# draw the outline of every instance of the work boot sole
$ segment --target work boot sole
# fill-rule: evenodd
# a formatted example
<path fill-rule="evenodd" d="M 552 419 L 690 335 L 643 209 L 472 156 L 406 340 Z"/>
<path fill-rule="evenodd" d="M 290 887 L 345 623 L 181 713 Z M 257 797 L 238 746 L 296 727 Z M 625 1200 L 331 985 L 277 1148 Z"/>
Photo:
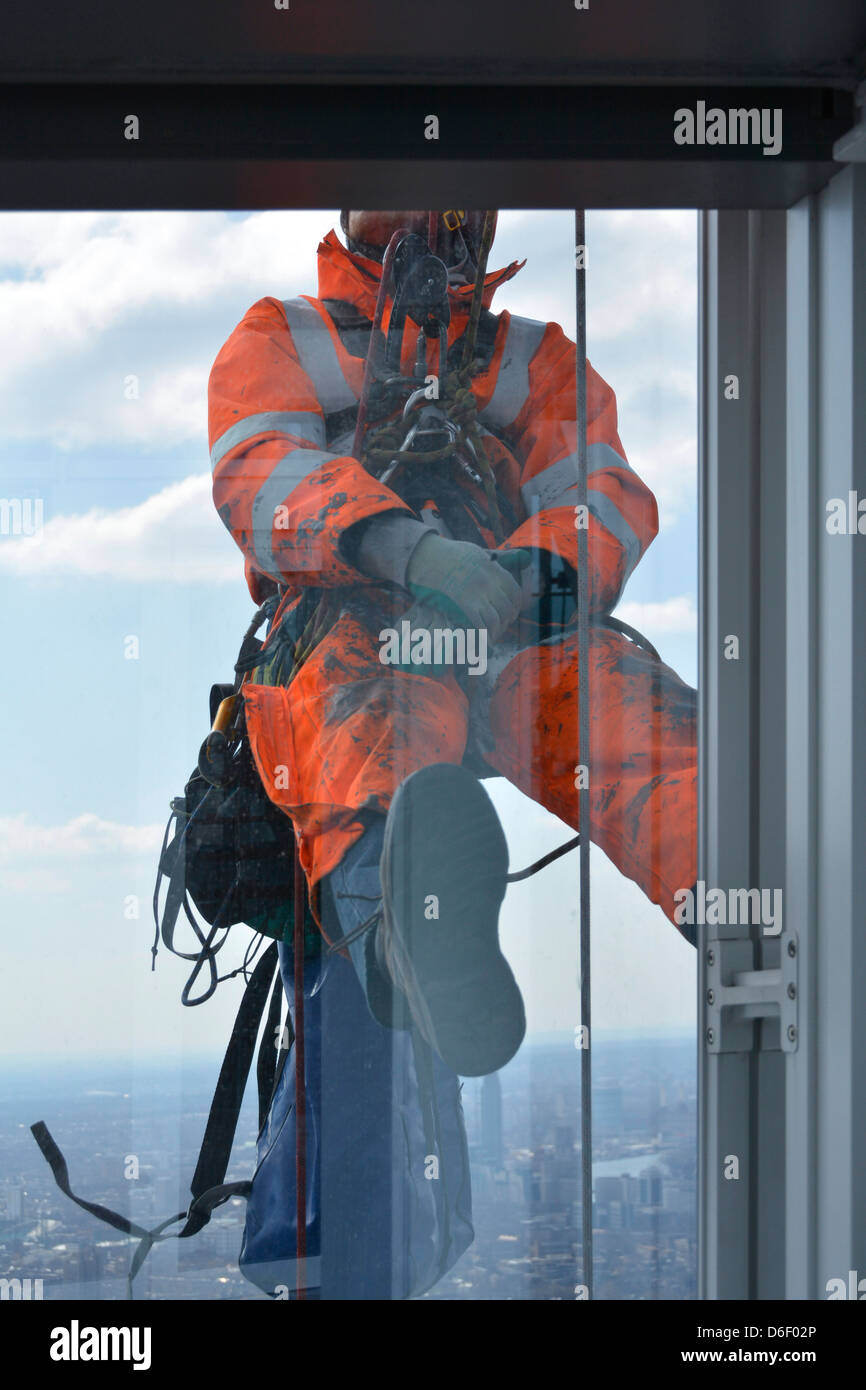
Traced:
<path fill-rule="evenodd" d="M 500 1069 L 514 1056 L 526 1032 L 522 996 L 498 942 L 498 916 L 507 885 L 508 852 L 505 837 L 490 799 L 477 778 L 467 768 L 437 763 L 413 774 L 398 787 L 387 818 L 381 864 L 384 910 L 377 948 L 387 971 L 404 996 L 418 1028 L 452 1070 L 462 1076 L 481 1076 Z"/>

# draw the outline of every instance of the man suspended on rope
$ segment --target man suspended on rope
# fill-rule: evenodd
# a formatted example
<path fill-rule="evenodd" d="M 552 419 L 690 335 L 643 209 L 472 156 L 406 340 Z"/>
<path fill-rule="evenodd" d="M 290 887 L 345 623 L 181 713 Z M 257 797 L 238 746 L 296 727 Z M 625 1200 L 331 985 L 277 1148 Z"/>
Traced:
<path fill-rule="evenodd" d="M 619 438 L 614 392 L 587 363 L 588 506 L 577 508 L 576 348 L 557 325 L 490 311 L 494 291 L 516 275 L 522 263 L 486 273 L 496 214 L 348 211 L 340 216 L 346 247 L 331 230 L 320 245 L 318 297 L 261 300 L 249 310 L 217 356 L 209 382 L 210 437 L 216 509 L 244 554 L 248 587 L 257 603 L 278 592 L 282 602 L 272 630 L 276 656 L 243 687 L 246 730 L 268 796 L 290 816 L 321 932 L 349 960 L 369 1014 L 393 1050 L 401 1029 L 422 1040 L 434 1060 L 427 1090 L 444 1110 L 456 1094 L 456 1075 L 482 1075 L 504 1066 L 520 1045 L 525 1025 L 522 998 L 498 942 L 498 913 L 506 888 L 508 857 L 504 834 L 479 777 L 499 774 L 579 832 L 578 789 L 589 775 L 592 841 L 674 921 L 674 894 L 696 880 L 696 694 L 668 667 L 606 619 L 658 528 L 655 499 L 628 464 Z M 588 554 L 590 747 L 578 749 L 577 536 L 585 530 Z M 446 1253 L 436 1266 L 439 1274 L 469 1242 L 452 1201 Z M 370 1263 L 366 1236 L 358 1235 L 356 1254 Z M 420 1088 L 425 1070 L 416 1051 L 412 1065 Z M 381 1278 L 398 1288 L 387 1260 Z M 463 1132 L 456 1098 L 452 1124 Z"/>

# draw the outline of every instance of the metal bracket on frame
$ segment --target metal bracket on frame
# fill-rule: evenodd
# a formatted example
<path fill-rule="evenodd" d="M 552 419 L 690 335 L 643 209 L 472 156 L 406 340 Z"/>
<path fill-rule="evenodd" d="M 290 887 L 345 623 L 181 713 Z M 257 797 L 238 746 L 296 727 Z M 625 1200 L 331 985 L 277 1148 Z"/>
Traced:
<path fill-rule="evenodd" d="M 755 944 L 750 938 L 728 938 L 709 941 L 705 945 L 706 977 L 704 1004 L 704 1039 L 708 1053 L 751 1052 L 755 1047 L 754 1020 L 774 1018 L 779 1019 L 779 1044 L 768 1048 L 762 1035 L 762 1050 L 797 1051 L 799 1037 L 798 1016 L 798 943 L 795 933 L 784 929 L 779 937 L 780 963 L 776 968 L 755 969 Z"/>

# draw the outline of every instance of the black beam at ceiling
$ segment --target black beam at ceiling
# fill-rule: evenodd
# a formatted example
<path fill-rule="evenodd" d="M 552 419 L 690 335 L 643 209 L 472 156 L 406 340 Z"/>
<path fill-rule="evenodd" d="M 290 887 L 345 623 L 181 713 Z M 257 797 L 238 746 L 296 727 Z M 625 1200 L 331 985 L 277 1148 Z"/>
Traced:
<path fill-rule="evenodd" d="M 780 161 L 542 160 L 298 160 L 126 159 L 0 160 L 0 210 L 226 209 L 435 207 L 572 208 L 578 200 L 588 208 L 788 208 L 824 187 L 842 166 L 831 161 Z"/>
<path fill-rule="evenodd" d="M 852 94 L 834 88 L 654 87 L 471 87 L 269 86 L 152 86 L 133 88 L 21 85 L 0 90 L 0 160 L 128 159 L 415 160 L 582 160 L 758 162 L 767 169 L 781 162 L 829 162 L 834 141 L 855 122 Z M 782 110 L 783 147 L 777 156 L 765 156 L 760 145 L 680 145 L 674 142 L 674 112 L 683 106 L 696 110 L 698 101 L 710 108 L 778 108 Z M 439 120 L 439 139 L 425 139 L 425 118 L 433 113 Z M 138 116 L 139 140 L 124 138 L 126 116 Z"/>

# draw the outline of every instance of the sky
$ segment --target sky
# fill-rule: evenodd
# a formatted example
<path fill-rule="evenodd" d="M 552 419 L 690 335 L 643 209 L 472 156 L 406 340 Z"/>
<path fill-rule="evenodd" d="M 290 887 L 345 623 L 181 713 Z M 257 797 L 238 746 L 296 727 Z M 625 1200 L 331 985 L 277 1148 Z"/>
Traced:
<path fill-rule="evenodd" d="M 230 678 L 240 638 L 252 612 L 241 557 L 212 507 L 207 442 L 206 382 L 214 356 L 250 304 L 264 295 L 316 294 L 316 244 L 339 221 L 336 211 L 17 213 L 0 216 L 0 498 L 41 499 L 42 536 L 0 534 L 0 631 L 6 676 L 0 699 L 5 744 L 0 799 L 0 1056 L 193 1056 L 223 1049 L 240 995 L 240 983 L 230 982 L 203 1008 L 182 1009 L 179 1000 L 187 964 L 162 953 L 150 972 L 150 896 L 169 800 L 183 790 L 206 730 L 209 685 Z M 660 533 L 630 580 L 617 614 L 643 630 L 684 679 L 695 685 L 697 644 L 696 216 L 687 211 L 588 213 L 588 358 L 617 394 L 620 436 L 629 459 L 659 500 Z M 665 1030 L 695 1027 L 694 954 L 658 909 L 595 848 L 592 854 L 593 1021 L 596 1029 Z M 578 1022 L 578 856 L 571 855 L 508 893 L 502 916 L 502 943 L 524 991 L 532 1033 L 572 1032 Z M 492 307 L 558 323 L 574 336 L 573 216 L 561 211 L 504 211 L 490 259 L 492 269 L 524 257 L 528 264 L 496 297 Z M 501 779 L 485 782 L 504 820 L 513 868 L 524 866 L 570 836 L 570 830 Z M 221 959 L 239 961 L 250 935 L 240 926 Z"/>

